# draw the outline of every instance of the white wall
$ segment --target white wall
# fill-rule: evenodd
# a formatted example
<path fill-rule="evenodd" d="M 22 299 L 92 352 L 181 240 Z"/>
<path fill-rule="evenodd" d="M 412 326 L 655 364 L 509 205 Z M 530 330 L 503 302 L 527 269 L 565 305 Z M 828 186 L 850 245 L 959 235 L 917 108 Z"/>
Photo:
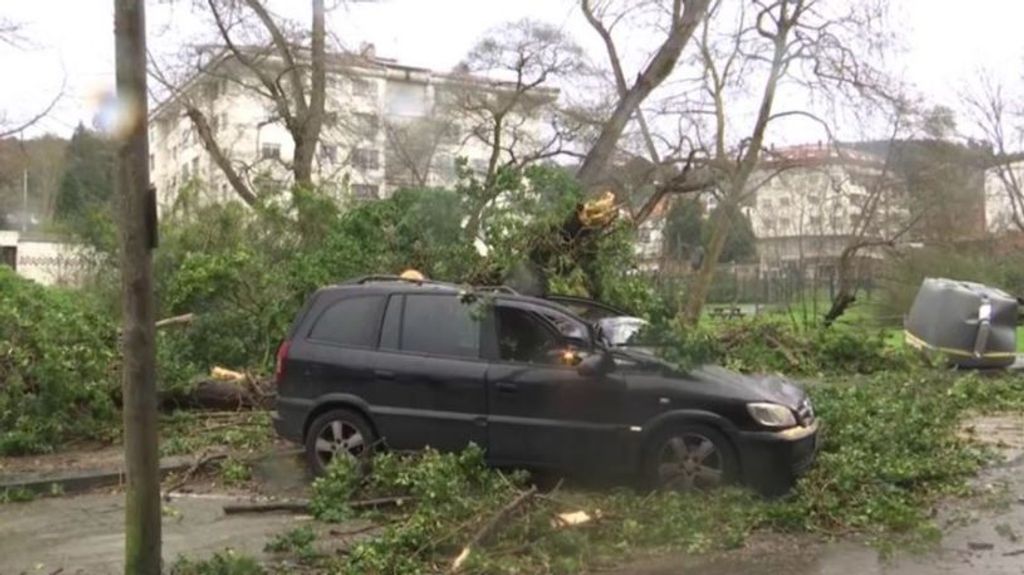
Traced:
<path fill-rule="evenodd" d="M 45 285 L 64 285 L 71 286 L 78 285 L 91 262 L 87 255 L 85 246 L 78 244 L 25 239 L 21 239 L 18 232 L 0 231 L 0 247 L 16 246 L 16 272 L 21 276 Z"/>

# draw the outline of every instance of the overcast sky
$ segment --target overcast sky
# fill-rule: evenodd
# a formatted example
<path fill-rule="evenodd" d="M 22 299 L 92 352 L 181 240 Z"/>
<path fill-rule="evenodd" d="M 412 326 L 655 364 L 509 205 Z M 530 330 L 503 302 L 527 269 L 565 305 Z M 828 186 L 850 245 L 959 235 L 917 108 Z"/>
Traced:
<path fill-rule="evenodd" d="M 31 134 L 47 131 L 67 135 L 79 121 L 90 124 L 100 96 L 113 88 L 112 0 L 0 0 L 0 15 L 23 24 L 26 45 L 17 50 L 0 45 L 0 61 L 5 76 L 0 91 L 0 109 L 11 121 L 32 115 L 66 82 L 66 95 L 56 112 Z M 1024 3 L 1019 0 L 973 0 L 969 5 L 959 0 L 892 0 L 894 22 L 901 31 L 904 51 L 893 56 L 890 71 L 912 83 L 927 100 L 956 107 L 956 93 L 983 67 L 1005 82 L 1024 85 L 1021 74 L 1024 57 L 1024 36 L 1019 29 L 1024 21 Z M 328 26 L 350 47 L 358 47 L 361 42 L 374 42 L 378 55 L 395 58 L 404 63 L 440 69 L 452 68 L 487 29 L 507 21 L 529 17 L 553 23 L 572 35 L 602 65 L 605 61 L 598 41 L 583 19 L 574 0 L 382 0 L 376 3 L 352 3 L 332 13 Z M 199 33 L 187 9 L 192 0 L 151 0 L 148 4 L 150 43 L 155 52 L 170 50 Z M 271 7 L 282 12 L 308 10 L 308 0 L 271 0 Z"/>

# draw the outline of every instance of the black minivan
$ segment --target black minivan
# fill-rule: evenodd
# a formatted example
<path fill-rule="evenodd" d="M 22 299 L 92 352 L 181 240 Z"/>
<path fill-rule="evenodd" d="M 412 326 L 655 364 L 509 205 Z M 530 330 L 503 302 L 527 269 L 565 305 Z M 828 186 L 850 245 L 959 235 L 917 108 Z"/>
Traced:
<path fill-rule="evenodd" d="M 796 475 L 810 464 L 816 452 L 818 423 L 804 391 L 779 377 L 754 378 L 713 366 L 682 371 L 652 355 L 609 345 L 595 327 L 556 302 L 518 295 L 510 290 L 482 291 L 444 283 L 372 276 L 319 290 L 306 302 L 277 353 L 275 430 L 283 437 L 304 444 L 312 471 L 321 473 L 334 457 L 367 456 L 374 448 L 460 450 L 472 442 L 484 448 L 492 465 L 639 477 L 648 485 L 681 489 L 706 489 L 737 480 L 768 493 L 787 491 Z"/>

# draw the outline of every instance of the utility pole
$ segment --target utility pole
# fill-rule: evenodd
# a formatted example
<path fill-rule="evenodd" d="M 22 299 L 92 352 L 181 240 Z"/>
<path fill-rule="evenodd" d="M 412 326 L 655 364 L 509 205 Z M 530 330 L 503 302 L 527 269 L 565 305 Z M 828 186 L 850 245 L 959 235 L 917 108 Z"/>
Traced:
<path fill-rule="evenodd" d="M 157 428 L 157 399 L 155 381 L 155 337 L 151 250 L 156 246 L 154 196 L 149 187 L 147 119 L 146 54 L 144 0 L 114 0 L 116 79 L 119 117 L 116 123 L 117 159 L 115 186 L 121 204 L 120 233 L 122 288 L 123 410 L 125 457 L 127 482 L 125 524 L 125 575 L 159 575 L 161 571 L 161 516 Z"/>

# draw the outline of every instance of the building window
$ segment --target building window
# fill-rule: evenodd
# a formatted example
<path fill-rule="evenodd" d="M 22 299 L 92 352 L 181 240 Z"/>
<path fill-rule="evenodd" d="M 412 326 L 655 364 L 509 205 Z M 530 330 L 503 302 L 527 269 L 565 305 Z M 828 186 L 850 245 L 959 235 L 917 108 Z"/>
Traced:
<path fill-rule="evenodd" d="M 332 163 L 336 162 L 337 158 L 337 146 L 329 144 L 320 144 L 320 158 L 322 162 L 328 163 Z"/>
<path fill-rule="evenodd" d="M 264 143 L 261 146 L 261 151 L 260 156 L 262 160 L 279 160 L 281 156 L 280 151 L 281 153 L 280 144 Z"/>
<path fill-rule="evenodd" d="M 392 116 L 417 117 L 422 116 L 426 113 L 427 105 L 427 88 L 425 84 L 401 82 L 389 82 L 387 88 L 387 105 L 388 113 Z"/>
<path fill-rule="evenodd" d="M 790 228 L 790 219 L 788 218 L 780 218 L 779 223 L 780 228 L 785 230 Z"/>
<path fill-rule="evenodd" d="M 199 158 L 193 158 L 191 172 L 193 177 L 198 177 L 199 167 Z"/>
<path fill-rule="evenodd" d="M 816 227 L 821 225 L 822 221 L 822 217 L 820 216 L 810 216 L 809 219 L 809 224 Z"/>
<path fill-rule="evenodd" d="M 362 170 L 377 170 L 379 167 L 379 154 L 376 149 L 362 148 L 353 149 L 351 164 L 356 168 Z"/>
<path fill-rule="evenodd" d="M 371 184 L 356 184 L 352 186 L 352 193 L 353 197 L 364 200 L 371 199 L 378 199 L 378 186 Z"/>
<path fill-rule="evenodd" d="M 352 92 L 354 96 L 367 97 L 376 97 L 377 93 L 377 88 L 376 83 L 370 80 L 356 78 L 352 80 Z"/>
<path fill-rule="evenodd" d="M 323 125 L 330 128 L 335 128 L 338 124 L 338 113 L 334 111 L 330 112 L 325 112 L 323 120 Z"/>
<path fill-rule="evenodd" d="M 780 207 L 788 207 L 790 204 L 790 198 L 786 196 L 783 196 L 778 198 L 778 203 Z"/>
<path fill-rule="evenodd" d="M 379 119 L 376 114 L 364 113 L 356 113 L 354 117 L 355 119 L 355 128 L 358 134 L 370 138 L 375 137 L 379 129 Z"/>
<path fill-rule="evenodd" d="M 155 170 L 155 157 L 152 153 L 149 156 L 149 169 L 151 172 Z"/>

